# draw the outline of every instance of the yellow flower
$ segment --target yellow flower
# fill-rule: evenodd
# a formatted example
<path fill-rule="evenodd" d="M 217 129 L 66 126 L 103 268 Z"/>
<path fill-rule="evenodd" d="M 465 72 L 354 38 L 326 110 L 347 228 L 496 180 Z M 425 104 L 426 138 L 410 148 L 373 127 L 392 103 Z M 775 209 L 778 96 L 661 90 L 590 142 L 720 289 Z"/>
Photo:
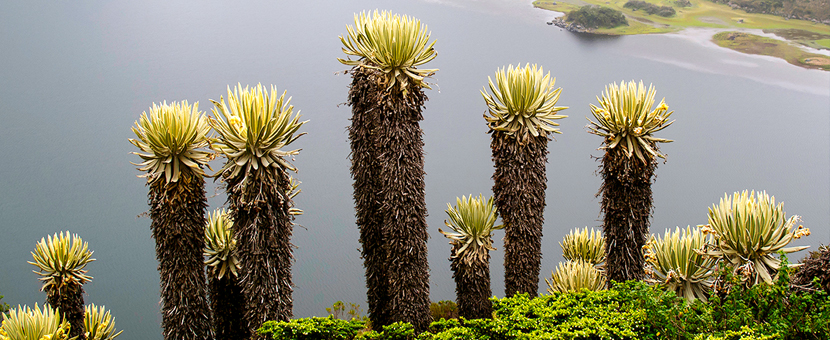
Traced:
<path fill-rule="evenodd" d="M 635 128 L 634 128 L 633 132 L 638 135 L 642 133 L 643 129 L 642 127 L 637 127 Z"/>
<path fill-rule="evenodd" d="M 658 110 L 663 111 L 667 111 L 668 109 L 668 105 L 664 103 L 666 102 L 661 102 L 661 104 L 655 109 Z"/>

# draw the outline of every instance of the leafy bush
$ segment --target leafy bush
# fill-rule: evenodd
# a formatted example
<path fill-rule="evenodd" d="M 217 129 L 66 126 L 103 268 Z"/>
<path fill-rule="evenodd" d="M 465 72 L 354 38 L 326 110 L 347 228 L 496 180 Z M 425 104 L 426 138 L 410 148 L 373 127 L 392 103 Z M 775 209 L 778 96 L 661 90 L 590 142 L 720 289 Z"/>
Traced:
<path fill-rule="evenodd" d="M 643 1 L 635 0 L 631 0 L 624 4 L 623 8 L 628 8 L 634 10 L 642 10 L 650 14 L 655 14 L 664 17 L 670 17 L 675 15 L 676 11 L 672 7 L 668 6 L 659 6 Z"/>
<path fill-rule="evenodd" d="M 825 246 L 821 246 L 818 251 L 813 251 L 801 261 L 802 265 L 793 275 L 792 284 L 800 289 L 808 290 L 811 289 L 822 289 L 826 292 L 830 293 L 830 247 Z M 815 279 L 817 287 L 812 287 Z"/>
<path fill-rule="evenodd" d="M 287 322 L 283 321 L 266 321 L 257 333 L 276 340 L 312 340 L 316 339 L 349 340 L 354 339 L 358 332 L 364 329 L 365 325 L 364 321 L 356 319 L 349 321 L 334 318 L 331 316 L 325 318 L 319 317 L 306 318 L 291 320 Z"/>
<path fill-rule="evenodd" d="M 2 301 L 3 295 L 0 295 L 0 314 L 4 314 L 10 309 L 9 305 L 3 302 Z"/>
<path fill-rule="evenodd" d="M 623 25 L 628 25 L 626 18 L 620 11 L 605 7 L 595 7 L 588 5 L 582 7 L 567 14 L 566 21 L 580 25 L 587 28 L 611 28 Z"/>
<path fill-rule="evenodd" d="M 445 300 L 436 302 L 432 302 L 430 306 L 430 310 L 433 320 L 450 319 L 454 319 L 458 318 L 458 311 L 456 303 L 453 301 Z"/>
<path fill-rule="evenodd" d="M 728 288 L 711 295 L 708 304 L 698 300 L 690 303 L 670 290 L 636 281 L 615 284 L 610 290 L 593 292 L 585 290 L 579 292 L 557 293 L 532 299 L 526 294 L 518 294 L 510 298 L 492 299 L 494 311 L 492 319 L 442 319 L 432 323 L 428 331 L 416 336 L 411 324 L 399 323 L 384 327 L 382 331 L 374 330 L 358 334 L 364 323 L 356 320 L 349 322 L 327 318 L 298 319 L 287 323 L 267 322 L 261 330 L 260 334 L 271 334 L 272 339 L 350 339 L 371 340 L 530 339 L 640 339 L 647 340 L 670 339 L 699 340 L 765 340 L 770 339 L 797 340 L 830 339 L 830 298 L 825 291 L 798 292 L 789 289 L 789 275 L 792 269 L 782 269 L 774 285 L 763 284 L 747 287 L 727 269 L 721 272 Z M 782 268 L 787 268 L 784 256 Z"/>
<path fill-rule="evenodd" d="M 373 330 L 359 335 L 354 340 L 415 340 L 415 332 L 414 328 L 411 324 L 403 322 L 396 322 L 394 323 L 383 327 L 383 332 L 378 332 Z"/>

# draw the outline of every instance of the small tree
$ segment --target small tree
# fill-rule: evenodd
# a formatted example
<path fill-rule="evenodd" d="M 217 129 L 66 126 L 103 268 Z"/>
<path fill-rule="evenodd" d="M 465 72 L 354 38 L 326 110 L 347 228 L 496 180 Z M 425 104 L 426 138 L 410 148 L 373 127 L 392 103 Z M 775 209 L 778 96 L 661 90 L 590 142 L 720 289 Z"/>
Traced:
<path fill-rule="evenodd" d="M 207 200 L 205 196 L 204 168 L 212 157 L 211 152 L 204 150 L 209 144 L 207 134 L 210 129 L 207 119 L 198 108 L 198 102 L 192 106 L 185 101 L 151 106 L 149 116 L 145 111 L 132 129 L 137 138 L 128 140 L 142 151 L 133 153 L 143 158 L 139 170 L 147 172 L 140 176 L 147 178 L 152 234 L 156 242 L 156 254 L 161 281 L 161 301 L 163 334 L 166 340 L 204 340 L 213 338 L 208 301 L 203 259 L 205 215 Z"/>
<path fill-rule="evenodd" d="M 429 276 L 426 241 L 428 237 L 424 191 L 424 161 L 422 131 L 419 124 L 423 117 L 421 110 L 427 98 L 422 88 L 430 88 L 423 79 L 437 71 L 417 68 L 435 58 L 434 41 L 430 44 L 427 28 L 414 18 L 375 11 L 373 15 L 363 13 L 355 16 L 355 27 L 347 27 L 349 33 L 346 38 L 341 37 L 344 54 L 360 57 L 358 60 L 338 59 L 341 63 L 352 66 L 353 80 L 349 94 L 349 103 L 352 107 L 352 125 L 349 130 L 352 153 L 352 176 L 354 180 L 354 196 L 367 281 L 370 320 L 378 328 L 399 321 L 411 322 L 417 331 L 425 331 L 430 323 Z"/>
<path fill-rule="evenodd" d="M 657 143 L 671 142 L 671 140 L 657 138 L 653 134 L 673 124 L 667 120 L 673 112 L 669 112 L 664 99 L 656 108 L 652 109 L 656 92 L 650 85 L 647 91 L 642 82 L 638 84 L 633 81 L 627 83 L 611 84 L 606 87 L 598 106 L 591 104 L 591 110 L 596 122 L 589 119 L 589 132 L 604 138 L 602 149 L 606 153 L 601 160 L 600 173 L 604 179 L 598 195 L 602 195 L 601 210 L 604 214 L 603 229 L 606 240 L 606 264 L 605 271 L 608 281 L 643 280 L 645 260 L 642 249 L 649 236 L 650 218 L 653 210 L 651 185 L 654 172 L 657 166 L 656 157 L 665 158 L 658 150 Z"/>
<path fill-rule="evenodd" d="M 91 257 L 93 252 L 88 250 L 88 244 L 75 234 L 70 235 L 69 231 L 65 233 L 55 234 L 51 237 L 42 238 L 32 253 L 33 261 L 27 262 L 37 267 L 40 271 L 35 271 L 43 282 L 41 290 L 47 292 L 47 301 L 51 307 L 56 309 L 59 318 L 68 321 L 71 326 L 68 336 L 80 339 L 86 339 L 84 332 L 84 291 L 82 285 L 92 279 L 84 269 L 88 263 L 96 260 Z M 42 312 L 47 312 L 46 306 Z"/>
<path fill-rule="evenodd" d="M 238 278 L 238 272 L 241 266 L 240 262 L 235 253 L 237 242 L 233 237 L 233 223 L 224 209 L 208 214 L 208 221 L 205 231 L 206 246 L 204 251 L 206 258 L 205 262 L 208 267 L 209 294 L 215 327 L 216 339 L 247 339 L 251 335 L 244 318 L 245 309 L 244 298 Z"/>
<path fill-rule="evenodd" d="M 299 121 L 299 113 L 293 115 L 293 107 L 284 92 L 280 95 L 273 85 L 269 91 L 260 84 L 253 88 L 243 87 L 239 83 L 232 92 L 228 86 L 227 100 L 214 101 L 213 116 L 210 123 L 219 135 L 213 147 L 228 159 L 218 175 L 225 183 L 230 211 L 230 218 L 234 223 L 233 236 L 237 241 L 236 255 L 241 265 L 239 272 L 245 304 L 245 317 L 250 333 L 256 338 L 261 338 L 255 331 L 267 320 L 287 321 L 293 314 L 293 287 L 291 269 L 293 257 L 290 239 L 293 232 L 293 221 L 290 178 L 287 171 L 297 171 L 288 159 L 299 153 L 300 149 L 288 150 L 288 146 L 305 133 L 296 132 L 308 121 Z"/>
<path fill-rule="evenodd" d="M 503 221 L 505 230 L 504 246 L 505 250 L 505 294 L 509 297 L 516 293 L 527 293 L 532 297 L 537 296 L 541 261 L 541 242 L 545 203 L 547 150 L 550 134 L 559 133 L 555 120 L 567 117 L 556 113 L 568 107 L 555 107 L 562 89 L 555 87 L 555 81 L 539 67 L 527 64 L 524 68 L 520 66 L 497 70 L 495 83 L 488 76 L 491 95 L 481 92 L 489 109 L 484 117 L 490 127 L 492 155 L 495 166 L 493 191 L 496 205 Z"/>
<path fill-rule="evenodd" d="M 485 201 L 482 194 L 476 199 L 472 195 L 468 198 L 463 196 L 456 201 L 456 206 L 452 207 L 448 202 L 446 211 L 450 218 L 445 224 L 452 232 L 439 231 L 450 240 L 452 247 L 450 260 L 456 285 L 456 297 L 459 315 L 468 319 L 490 318 L 492 313 L 492 305 L 489 299 L 491 295 L 489 263 L 489 250 L 496 250 L 492 246 L 492 231 L 504 228 L 503 225 L 494 226 L 498 216 L 492 197 Z"/>

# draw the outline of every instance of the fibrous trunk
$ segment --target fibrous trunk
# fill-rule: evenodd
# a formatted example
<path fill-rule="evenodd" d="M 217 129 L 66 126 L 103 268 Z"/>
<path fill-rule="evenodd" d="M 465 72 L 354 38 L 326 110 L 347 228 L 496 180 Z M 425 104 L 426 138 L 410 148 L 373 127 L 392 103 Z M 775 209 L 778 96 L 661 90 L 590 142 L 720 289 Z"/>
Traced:
<path fill-rule="evenodd" d="M 645 261 L 642 249 L 648 239 L 652 202 L 651 182 L 656 165 L 654 161 L 643 162 L 636 157 L 628 157 L 620 147 L 607 150 L 603 158 L 600 172 L 604 181 L 598 195 L 602 195 L 601 212 L 604 213 L 603 226 L 606 248 L 606 277 L 610 286 L 611 280 L 622 282 L 629 280 L 642 280 L 645 275 L 644 267 Z"/>
<path fill-rule="evenodd" d="M 505 227 L 504 247 L 505 251 L 505 295 L 509 297 L 517 293 L 528 293 L 531 298 L 537 296 L 541 259 L 541 242 L 545 203 L 547 150 L 548 139 L 544 137 L 531 137 L 526 144 L 519 144 L 515 138 L 500 131 L 492 131 L 491 146 L 495 167 L 493 191 L 496 205 Z"/>
<path fill-rule="evenodd" d="M 386 303 L 389 299 L 387 289 L 388 282 L 385 265 L 386 255 L 384 238 L 382 232 L 383 216 L 379 213 L 381 203 L 377 148 L 374 141 L 379 113 L 378 105 L 381 91 L 376 72 L 367 71 L 362 68 L 354 68 L 353 73 L 353 80 L 349 93 L 349 103 L 352 107 L 352 123 L 348 130 L 351 148 L 351 173 L 354 181 L 353 186 L 357 225 L 360 233 L 361 253 L 364 262 L 367 289 L 368 311 L 372 325 L 379 326 L 390 324 L 386 309 Z"/>
<path fill-rule="evenodd" d="M 424 162 L 422 132 L 418 122 L 423 119 L 420 111 L 427 97 L 418 86 L 410 84 L 408 95 L 404 96 L 397 86 L 389 88 L 379 78 L 383 75 L 378 71 L 357 67 L 350 95 L 350 103 L 353 107 L 353 112 L 359 108 L 365 125 L 362 129 L 371 129 L 360 136 L 371 138 L 366 144 L 356 143 L 358 147 L 362 145 L 366 149 L 357 149 L 353 139 L 353 165 L 356 151 L 367 150 L 370 159 L 359 167 L 374 165 L 373 173 L 367 171 L 359 176 L 370 175 L 374 178 L 359 183 L 353 167 L 356 185 L 372 189 L 375 194 L 358 197 L 356 191 L 356 205 L 369 201 L 365 212 L 375 214 L 374 218 L 366 215 L 361 226 L 361 240 L 363 244 L 364 262 L 382 267 L 367 270 L 367 284 L 370 290 L 370 307 L 380 314 L 381 323 L 377 326 L 399 321 L 410 322 L 417 331 L 425 331 L 431 321 L 429 293 L 429 273 L 426 243 L 428 237 L 424 191 Z M 374 284 L 386 285 L 385 298 L 372 301 L 371 294 L 385 294 L 382 290 L 371 291 Z M 357 137 L 356 129 L 350 130 L 350 137 Z M 363 212 L 358 211 L 358 220 Z"/>
<path fill-rule="evenodd" d="M 224 276 L 220 279 L 211 274 L 209 281 L 211 303 L 211 307 L 214 313 L 215 332 L 217 340 L 248 339 L 251 335 L 247 324 L 244 320 L 245 302 L 243 294 L 237 278 L 230 275 Z"/>
<path fill-rule="evenodd" d="M 455 257 L 459 246 L 454 246 L 452 250 L 451 267 L 456 285 L 456 299 L 459 316 L 469 319 L 483 319 L 492 317 L 492 304 L 489 299 L 491 295 L 489 263 L 489 253 L 482 262 L 474 261 L 468 264 L 463 263 L 460 258 Z"/>
<path fill-rule="evenodd" d="M 151 230 L 156 243 L 156 253 L 159 264 L 158 268 L 161 278 L 162 325 L 164 338 L 168 340 L 197 339 L 214 339 L 207 296 L 207 286 L 203 258 L 206 202 L 203 177 L 185 171 L 177 182 L 166 183 L 162 180 L 155 181 L 151 186 L 149 197 L 150 202 Z"/>
<path fill-rule="evenodd" d="M 63 319 L 70 323 L 70 329 L 69 338 L 78 336 L 77 340 L 82 340 L 86 339 L 84 327 L 84 308 L 83 289 L 80 284 L 64 284 L 59 290 L 53 286 L 48 289 L 47 294 L 47 301 L 49 305 L 56 309 Z"/>
<path fill-rule="evenodd" d="M 382 100 L 382 107 L 376 142 L 379 147 L 379 176 L 383 201 L 380 210 L 384 218 L 382 227 L 388 255 L 385 266 L 387 271 L 389 299 L 387 309 L 392 322 L 402 321 L 411 323 L 418 332 L 425 331 L 431 322 L 429 291 L 429 272 L 426 243 L 428 238 L 426 218 L 423 145 L 422 132 L 418 122 L 422 120 L 421 109 L 426 97 L 419 87 L 410 86 L 410 92 L 405 98 L 394 86 L 390 91 L 385 92 L 386 100 Z"/>
<path fill-rule="evenodd" d="M 257 170 L 241 171 L 237 177 L 227 179 L 228 200 L 231 212 L 230 216 L 234 223 L 234 236 L 237 241 L 236 254 L 240 261 L 239 278 L 245 300 L 245 315 L 252 338 L 260 338 L 255 331 L 265 322 L 270 320 L 287 321 L 292 317 L 293 302 L 292 298 L 293 288 L 291 270 L 293 258 L 290 240 L 293 230 L 293 217 L 288 213 L 292 202 L 287 195 L 289 178 L 284 170 L 271 168 Z"/>

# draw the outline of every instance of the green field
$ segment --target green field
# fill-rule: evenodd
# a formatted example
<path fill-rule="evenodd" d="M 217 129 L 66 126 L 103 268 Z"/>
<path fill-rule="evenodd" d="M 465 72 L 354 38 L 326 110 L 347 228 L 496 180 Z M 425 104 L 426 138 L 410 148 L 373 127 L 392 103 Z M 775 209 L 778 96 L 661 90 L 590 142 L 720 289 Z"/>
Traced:
<path fill-rule="evenodd" d="M 609 34 L 628 34 L 663 33 L 676 31 L 689 27 L 732 28 L 744 28 L 774 30 L 781 29 L 798 30 L 825 35 L 830 39 L 830 26 L 823 24 L 800 20 L 788 20 L 782 17 L 770 15 L 753 13 L 747 13 L 741 10 L 734 10 L 728 6 L 714 3 L 703 0 L 690 0 L 692 7 L 678 7 L 673 0 L 644 0 L 659 6 L 671 6 L 677 11 L 677 15 L 667 18 L 648 14 L 642 11 L 636 11 L 622 7 L 629 0 L 567 0 L 561 1 L 545 0 L 533 2 L 536 7 L 549 10 L 566 13 L 581 6 L 589 4 L 613 8 L 620 11 L 628 17 L 631 27 L 620 27 L 611 29 L 597 30 L 596 33 Z"/>
<path fill-rule="evenodd" d="M 629 25 L 612 28 L 593 29 L 592 33 L 614 35 L 648 34 L 676 32 L 689 27 L 701 27 L 725 29 L 761 29 L 765 32 L 772 33 L 793 42 L 817 49 L 830 49 L 830 25 L 801 20 L 788 20 L 782 17 L 764 14 L 750 13 L 740 10 L 735 10 L 728 6 L 704 0 L 689 0 L 692 6 L 680 7 L 672 0 L 643 0 L 659 6 L 672 6 L 676 11 L 676 15 L 668 18 L 649 14 L 641 10 L 637 11 L 623 7 L 627 0 L 544 0 L 533 2 L 537 8 L 566 13 L 586 5 L 594 5 L 612 8 L 621 12 L 627 17 Z M 791 63 L 796 50 L 800 51 L 804 58 L 809 58 L 809 53 L 781 41 L 775 42 L 782 47 L 778 49 L 750 48 L 746 46 L 761 42 L 761 39 L 744 39 L 745 45 L 739 49 L 736 44 L 719 43 L 719 45 L 746 53 L 770 55 L 786 59 Z M 829 68 L 810 64 L 817 62 L 812 58 L 807 64 L 799 62 L 793 64 L 801 66 L 828 70 Z M 827 58 L 821 55 L 817 58 Z M 763 45 L 768 43 L 765 39 Z"/>
<path fill-rule="evenodd" d="M 830 70 L 830 57 L 818 54 L 808 53 L 801 49 L 779 40 L 741 32 L 728 32 L 721 32 L 713 36 L 713 41 L 720 46 L 728 48 L 745 53 L 774 56 L 785 60 L 794 65 L 810 68 Z"/>

